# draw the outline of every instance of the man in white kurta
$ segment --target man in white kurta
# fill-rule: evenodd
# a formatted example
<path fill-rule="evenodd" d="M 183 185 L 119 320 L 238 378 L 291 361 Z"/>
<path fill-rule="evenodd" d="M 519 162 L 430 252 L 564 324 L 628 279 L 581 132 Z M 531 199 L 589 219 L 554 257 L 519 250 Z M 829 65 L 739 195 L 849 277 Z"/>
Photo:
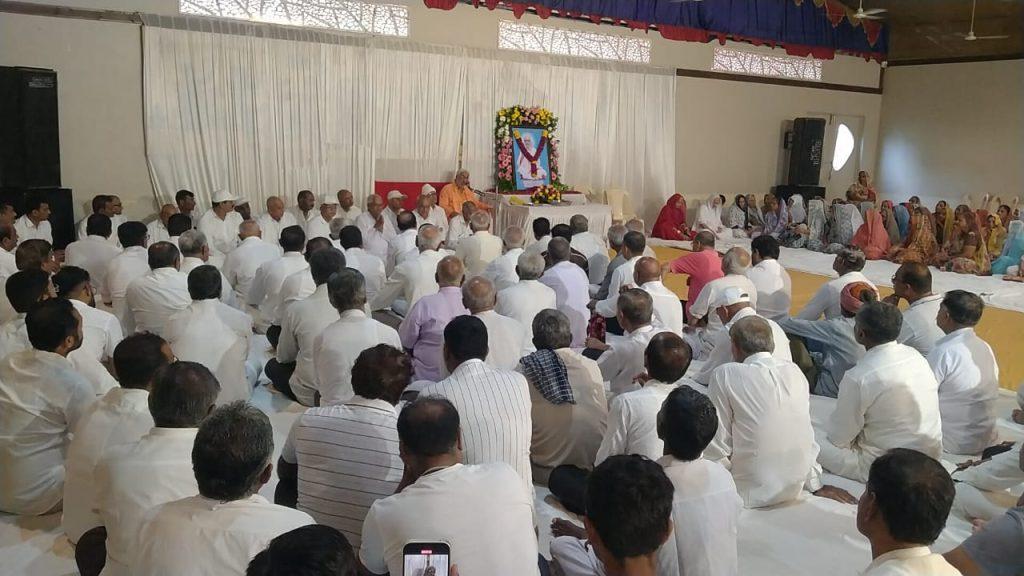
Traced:
<path fill-rule="evenodd" d="M 491 218 L 486 211 L 478 211 L 471 217 L 470 224 L 472 235 L 460 241 L 455 253 L 466 264 L 466 277 L 471 278 L 482 274 L 490 263 L 500 256 L 502 251 L 502 240 L 490 232 L 491 224 Z"/>
<path fill-rule="evenodd" d="M 341 219 L 345 226 L 355 225 L 356 220 L 363 211 L 355 203 L 354 197 L 352 192 L 346 189 L 339 189 L 336 195 L 338 202 L 338 210 L 335 217 Z"/>
<path fill-rule="evenodd" d="M 945 293 L 936 321 L 946 335 L 937 341 L 927 358 L 938 383 L 938 397 L 941 416 L 943 450 L 952 454 L 977 455 L 996 442 L 997 403 L 999 394 L 999 367 L 991 347 L 977 335 L 974 328 L 980 322 L 985 305 L 978 295 L 960 289 Z"/>
<path fill-rule="evenodd" d="M 322 406 L 339 404 L 351 400 L 354 395 L 352 384 L 352 369 L 361 352 L 379 344 L 387 344 L 401 350 L 401 341 L 396 330 L 367 316 L 364 310 L 366 303 L 365 281 L 359 272 L 347 268 L 331 276 L 327 285 L 329 300 L 337 312 L 337 319 L 326 327 L 313 341 L 312 359 L 315 372 L 315 382 Z"/>
<path fill-rule="evenodd" d="M 101 301 L 110 302 L 110 296 L 104 292 L 106 287 L 105 277 L 109 263 L 122 251 L 110 241 L 112 230 L 110 226 L 110 219 L 105 216 L 95 214 L 89 217 L 90 222 L 88 229 L 90 233 L 78 240 L 69 244 L 65 249 L 65 265 L 74 266 L 84 269 L 89 272 L 94 291 L 101 296 Z"/>
<path fill-rule="evenodd" d="M 188 306 L 191 302 L 188 292 L 187 277 L 179 271 L 180 263 L 180 254 L 177 248 L 168 242 L 153 244 L 148 250 L 151 272 L 131 282 L 126 292 L 127 315 L 131 318 L 131 325 L 139 332 L 148 331 L 162 336 L 167 326 L 167 322 L 172 315 Z"/>
<path fill-rule="evenodd" d="M 297 271 L 309 268 L 302 252 L 305 245 L 305 234 L 299 226 L 287 227 L 281 234 L 282 257 L 262 264 L 257 270 L 249 289 L 248 304 L 257 307 L 256 326 L 259 332 L 266 332 L 269 327 L 280 323 L 277 313 L 280 303 L 280 290 L 286 278 Z"/>
<path fill-rule="evenodd" d="M 722 330 L 715 334 L 711 351 L 701 368 L 693 377 L 695 381 L 706 386 L 710 383 L 712 374 L 718 366 L 733 361 L 732 352 L 732 342 L 729 335 L 729 329 L 742 318 L 759 317 L 750 303 L 749 294 L 736 287 L 729 287 L 718 293 L 716 301 L 711 304 L 712 313 L 719 318 L 723 326 Z M 782 328 L 774 321 L 765 319 L 772 331 L 774 348 L 772 355 L 777 359 L 790 362 L 792 357 L 788 338 Z"/>
<path fill-rule="evenodd" d="M 653 324 L 663 327 L 678 334 L 682 334 L 684 325 L 683 316 L 683 306 L 678 296 L 664 285 L 662 281 L 662 269 L 660 264 L 656 259 L 648 257 L 642 257 L 634 264 L 633 279 L 630 286 L 637 287 L 646 292 L 651 296 L 653 303 Z M 599 302 L 595 311 L 602 315 L 615 311 L 605 308 L 604 302 Z M 610 294 L 607 300 L 617 307 L 617 292 L 614 296 Z"/>
<path fill-rule="evenodd" d="M 37 303 L 55 296 L 53 285 L 46 271 L 31 269 L 27 269 L 16 273 L 6 280 L 4 287 L 6 292 L 11 296 L 10 303 L 14 317 L 0 325 L 0 359 L 14 353 L 33 348 L 29 338 L 26 323 L 26 315 Z"/>
<path fill-rule="evenodd" d="M 112 224 L 112 230 L 116 231 L 117 227 L 128 220 L 122 214 L 123 209 L 121 200 L 117 196 L 107 195 L 98 195 L 93 198 L 92 203 L 92 208 L 93 212 L 79 221 L 77 228 L 76 238 L 82 239 L 88 236 L 88 222 L 90 217 L 94 215 L 102 215 L 110 219 Z M 117 245 L 117 241 L 116 236 L 112 236 L 107 240 L 112 244 Z M 154 242 L 160 240 L 150 240 Z"/>
<path fill-rule="evenodd" d="M 289 226 L 297 225 L 298 223 L 294 213 L 285 209 L 284 203 L 278 196 L 271 196 L 266 201 L 266 212 L 259 217 L 256 222 L 261 233 L 261 237 L 266 242 L 280 247 L 279 240 L 282 231 Z"/>
<path fill-rule="evenodd" d="M 238 239 L 237 234 L 238 228 L 244 219 L 234 209 L 235 196 L 224 189 L 213 193 L 212 208 L 203 215 L 198 224 L 198 229 L 205 234 L 210 246 L 210 263 L 219 268 L 223 263 L 225 256 L 237 246 Z"/>
<path fill-rule="evenodd" d="M 417 228 L 415 217 L 409 212 L 407 216 L 399 215 L 396 220 L 397 234 L 389 240 L 386 267 L 387 274 L 391 275 L 397 265 L 416 255 Z"/>
<path fill-rule="evenodd" d="M 863 305 L 857 315 L 855 330 L 856 339 L 868 350 L 860 362 L 846 373 L 840 385 L 836 405 L 826 427 L 824 438 L 819 437 L 819 461 L 825 470 L 861 482 L 867 479 L 872 462 L 891 448 L 902 447 L 916 450 L 938 459 L 942 451 L 942 431 L 938 398 L 938 384 L 927 361 L 914 349 L 896 342 L 903 318 L 897 307 L 882 303 L 872 303 Z"/>
<path fill-rule="evenodd" d="M 28 193 L 23 207 L 25 211 L 23 215 L 15 221 L 14 225 L 17 231 L 19 243 L 32 239 L 41 239 L 53 244 L 52 227 L 48 219 L 51 212 L 48 202 L 42 196 Z"/>
<path fill-rule="evenodd" d="M 788 317 L 792 299 L 792 283 L 790 275 L 778 260 L 780 252 L 780 246 L 778 240 L 770 235 L 761 235 L 751 241 L 751 261 L 753 265 L 747 270 L 746 274 L 756 288 L 757 300 L 756 310 L 760 316 L 777 321 L 782 318 Z"/>
<path fill-rule="evenodd" d="M 429 184 L 424 184 L 421 190 L 420 196 L 417 201 L 417 209 L 413 212 L 417 220 L 417 228 L 428 223 L 437 226 L 442 232 L 443 237 L 447 235 L 448 223 L 448 218 L 443 208 L 438 205 L 437 192 L 435 188 Z"/>
<path fill-rule="evenodd" d="M 503 253 L 488 264 L 482 275 L 492 281 L 499 292 L 516 284 L 519 280 L 516 269 L 520 255 L 523 254 L 524 236 L 523 230 L 517 226 L 509 226 L 502 234 Z"/>
<path fill-rule="evenodd" d="M 589 231 L 589 222 L 587 218 L 579 213 L 571 217 L 569 224 L 572 230 L 571 247 L 584 255 L 590 261 L 597 253 L 607 253 L 607 246 L 601 237 L 594 233 Z"/>
<path fill-rule="evenodd" d="M 82 326 L 83 338 L 81 347 L 67 355 L 69 359 L 82 376 L 86 378 L 94 388 L 97 394 L 102 394 L 118 384 L 106 366 L 111 362 L 116 346 L 124 339 L 120 324 L 114 316 L 108 312 L 96 308 L 95 297 L 88 273 L 81 268 L 65 266 L 53 277 L 53 282 L 60 297 L 68 299 L 82 318 Z"/>
<path fill-rule="evenodd" d="M 240 226 L 239 231 L 240 244 L 226 257 L 222 270 L 225 278 L 233 289 L 238 301 L 243 304 L 248 302 L 248 293 L 259 267 L 265 263 L 279 258 L 282 253 L 276 238 L 273 243 L 263 239 L 263 231 L 257 223 L 250 221 L 246 221 Z"/>
<path fill-rule="evenodd" d="M 587 338 L 587 347 L 603 351 L 598 359 L 598 364 L 605 379 L 609 383 L 612 396 L 639 389 L 636 378 L 644 373 L 645 350 L 653 337 L 668 329 L 652 324 L 653 312 L 653 302 L 649 294 L 639 289 L 631 288 L 618 293 L 618 320 L 624 331 L 623 337 L 609 338 L 609 343 L 603 343 L 593 338 Z"/>
<path fill-rule="evenodd" d="M 378 310 L 390 307 L 397 313 L 404 315 L 421 297 L 438 292 L 436 273 L 438 263 L 451 253 L 440 249 L 442 240 L 439 229 L 431 225 L 426 225 L 417 232 L 417 244 L 420 252 L 416 258 L 410 259 L 397 266 L 370 304 L 372 310 Z"/>
<path fill-rule="evenodd" d="M 128 222 L 122 226 L 118 233 L 121 244 L 124 248 L 123 252 L 112 259 L 108 265 L 105 277 L 105 289 L 100 292 L 110 299 L 105 303 L 110 304 L 115 315 L 121 322 L 123 333 L 131 333 L 135 331 L 135 326 L 127 307 L 125 300 L 128 286 L 136 279 L 146 275 L 150 270 L 146 245 L 146 231 L 145 226 L 138 222 Z"/>
<path fill-rule="evenodd" d="M 178 240 L 178 246 L 181 253 L 181 262 L 179 271 L 187 277 L 192 270 L 205 264 L 211 264 L 211 256 L 212 252 L 208 240 L 202 232 L 197 230 L 191 230 L 183 233 Z M 219 298 L 222 303 L 237 309 L 242 308 L 229 282 L 221 271 L 221 292 Z"/>
<path fill-rule="evenodd" d="M 456 250 L 460 242 L 471 235 L 470 222 L 472 216 L 478 209 L 474 202 L 467 201 L 463 203 L 460 213 L 456 214 L 449 220 L 445 244 L 447 249 L 452 250 Z"/>
<path fill-rule="evenodd" d="M 325 194 L 322 199 L 318 214 L 306 221 L 305 228 L 307 240 L 320 237 L 326 238 L 330 239 L 330 223 L 334 218 L 337 212 L 338 203 L 336 197 L 331 194 Z"/>
<path fill-rule="evenodd" d="M 707 325 L 701 338 L 703 342 L 709 342 L 713 343 L 723 330 L 722 322 L 714 312 L 714 304 L 720 297 L 722 292 L 730 287 L 738 288 L 744 293 L 748 295 L 751 307 L 756 310 L 758 296 L 756 287 L 746 274 L 750 263 L 750 256 L 743 248 L 733 247 L 722 256 L 722 270 L 725 276 L 712 280 L 704 285 L 700 292 L 689 305 L 689 316 L 691 325 L 696 325 L 700 319 L 707 317 Z"/>
<path fill-rule="evenodd" d="M 493 283 L 485 278 L 475 277 L 465 282 L 462 287 L 463 303 L 472 315 L 480 319 L 485 325 L 488 335 L 489 349 L 485 362 L 498 370 L 514 370 L 528 347 L 527 337 L 530 333 L 523 324 L 512 318 L 495 313 L 496 295 Z"/>
<path fill-rule="evenodd" d="M 168 227 L 169 220 L 171 216 L 178 213 L 177 205 L 171 204 L 164 204 L 153 221 L 147 224 L 147 231 L 149 238 L 149 242 L 153 243 L 161 241 L 168 241 L 170 238 Z M 116 235 L 117 227 L 112 226 L 112 233 Z"/>
<path fill-rule="evenodd" d="M 570 253 L 569 242 L 557 237 L 549 242 L 548 253 L 554 264 L 543 273 L 539 281 L 553 290 L 556 295 L 556 307 L 568 316 L 572 328 L 573 338 L 572 347 L 578 348 L 584 346 L 586 340 L 587 326 L 590 319 L 589 298 L 589 280 L 586 273 L 578 266 L 569 261 Z M 530 255 L 536 252 L 527 250 Z"/>
<path fill-rule="evenodd" d="M 384 261 L 363 249 L 362 233 L 357 226 L 345 226 L 339 232 L 339 243 L 346 257 L 346 266 L 359 271 L 363 275 L 366 288 L 367 302 L 374 302 L 384 285 L 387 278 L 386 273 L 386 267 Z"/>
<path fill-rule="evenodd" d="M 355 221 L 355 225 L 359 227 L 363 236 L 363 248 L 386 262 L 389 240 L 397 234 L 395 229 L 383 213 L 385 207 L 384 200 L 376 194 L 371 194 L 367 199 L 367 210 L 358 216 Z"/>
<path fill-rule="evenodd" d="M 15 273 L 18 269 L 14 252 L 18 243 L 17 232 L 13 224 L 4 224 L 0 223 L 0 279 L 6 278 Z"/>
<path fill-rule="evenodd" d="M 865 255 L 857 248 L 847 248 L 838 253 L 833 263 L 833 269 L 839 276 L 822 285 L 809 302 L 795 317 L 802 319 L 815 320 L 823 315 L 829 319 L 841 316 L 840 295 L 846 285 L 853 282 L 865 282 L 877 291 L 877 287 L 862 273 L 865 263 Z"/>
<path fill-rule="evenodd" d="M 309 190 L 302 190 L 297 194 L 296 205 L 288 209 L 296 221 L 296 225 L 300 226 L 305 233 L 308 222 L 318 215 L 318 210 L 316 210 L 316 199 L 314 194 Z"/>
<path fill-rule="evenodd" d="M 518 282 L 498 292 L 495 311 L 499 314 L 519 321 L 527 330 L 527 351 L 532 350 L 533 331 L 532 326 L 533 320 L 541 310 L 557 308 L 557 298 L 554 290 L 538 280 L 544 273 L 545 262 L 541 255 L 522 252 L 517 260 L 516 270 Z"/>
<path fill-rule="evenodd" d="M 605 299 L 597 301 L 594 308 L 598 313 L 607 318 L 613 318 L 617 311 L 615 300 L 623 287 L 634 285 L 634 268 L 636 263 L 643 255 L 643 251 L 646 245 L 646 238 L 640 232 L 628 232 L 625 236 L 621 253 L 624 259 L 623 264 L 617 267 L 612 273 L 607 295 Z"/>
<path fill-rule="evenodd" d="M 945 334 L 936 321 L 944 295 L 932 293 L 932 276 L 928 265 L 915 262 L 909 262 L 901 265 L 892 278 L 894 293 L 884 300 L 890 304 L 898 305 L 901 299 L 909 304 L 903 315 L 903 322 L 898 342 L 916 349 L 926 358 L 937 342 Z"/>

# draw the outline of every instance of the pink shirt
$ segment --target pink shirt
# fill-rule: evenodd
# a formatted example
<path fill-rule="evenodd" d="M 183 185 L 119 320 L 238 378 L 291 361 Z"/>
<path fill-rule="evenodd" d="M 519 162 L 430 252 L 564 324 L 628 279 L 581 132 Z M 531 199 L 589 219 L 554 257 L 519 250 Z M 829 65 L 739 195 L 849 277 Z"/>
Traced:
<path fill-rule="evenodd" d="M 411 308 L 399 328 L 399 334 L 403 347 L 412 351 L 415 376 L 417 380 L 439 381 L 442 377 L 444 330 L 450 320 L 459 315 L 468 315 L 469 311 L 462 305 L 462 293 L 460 287 L 442 287 L 437 293 L 422 297 Z"/>
<path fill-rule="evenodd" d="M 685 255 L 671 262 L 670 269 L 673 273 L 687 274 L 689 277 L 687 282 L 688 290 L 686 305 L 686 312 L 689 317 L 690 305 L 697 297 L 705 285 L 713 280 L 724 276 L 721 267 L 721 256 L 712 248 L 706 248 L 705 250 Z"/>

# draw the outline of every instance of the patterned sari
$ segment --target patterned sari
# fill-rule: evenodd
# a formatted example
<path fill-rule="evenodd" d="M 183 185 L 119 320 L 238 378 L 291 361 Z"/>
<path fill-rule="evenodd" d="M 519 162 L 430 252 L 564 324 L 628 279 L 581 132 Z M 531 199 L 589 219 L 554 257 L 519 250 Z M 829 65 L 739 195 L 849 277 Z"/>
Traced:
<path fill-rule="evenodd" d="M 939 248 L 933 231 L 934 227 L 930 213 L 926 209 L 918 208 L 912 216 L 909 233 L 902 247 L 896 248 L 892 253 L 892 261 L 897 263 L 910 262 L 916 262 L 926 264 L 932 263 Z"/>

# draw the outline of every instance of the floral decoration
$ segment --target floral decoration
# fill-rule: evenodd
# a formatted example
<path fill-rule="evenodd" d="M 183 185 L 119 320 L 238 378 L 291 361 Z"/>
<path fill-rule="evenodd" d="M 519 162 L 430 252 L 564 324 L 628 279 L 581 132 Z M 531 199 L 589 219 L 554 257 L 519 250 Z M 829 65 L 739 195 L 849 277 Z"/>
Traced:
<path fill-rule="evenodd" d="M 535 204 L 556 204 L 562 202 L 562 188 L 557 186 L 552 185 L 550 186 L 542 186 L 531 189 L 531 202 Z"/>
<path fill-rule="evenodd" d="M 558 123 L 558 118 L 547 109 L 534 106 L 526 107 L 517 105 L 498 110 L 496 115 L 495 136 L 496 158 L 496 179 L 498 192 L 507 192 L 515 190 L 515 182 L 513 170 L 513 146 L 518 135 L 515 128 L 539 128 L 543 130 L 542 134 L 549 148 L 548 158 L 550 175 L 553 188 L 564 189 L 559 180 L 559 142 L 553 135 Z"/>

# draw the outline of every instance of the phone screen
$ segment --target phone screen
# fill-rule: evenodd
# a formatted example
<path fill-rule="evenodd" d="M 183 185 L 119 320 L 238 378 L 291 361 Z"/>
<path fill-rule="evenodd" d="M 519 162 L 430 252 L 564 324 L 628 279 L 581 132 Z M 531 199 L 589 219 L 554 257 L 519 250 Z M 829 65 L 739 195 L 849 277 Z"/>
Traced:
<path fill-rule="evenodd" d="M 447 543 L 409 543 L 404 548 L 404 563 L 403 576 L 448 576 L 449 568 L 449 558 L 450 550 Z"/>

